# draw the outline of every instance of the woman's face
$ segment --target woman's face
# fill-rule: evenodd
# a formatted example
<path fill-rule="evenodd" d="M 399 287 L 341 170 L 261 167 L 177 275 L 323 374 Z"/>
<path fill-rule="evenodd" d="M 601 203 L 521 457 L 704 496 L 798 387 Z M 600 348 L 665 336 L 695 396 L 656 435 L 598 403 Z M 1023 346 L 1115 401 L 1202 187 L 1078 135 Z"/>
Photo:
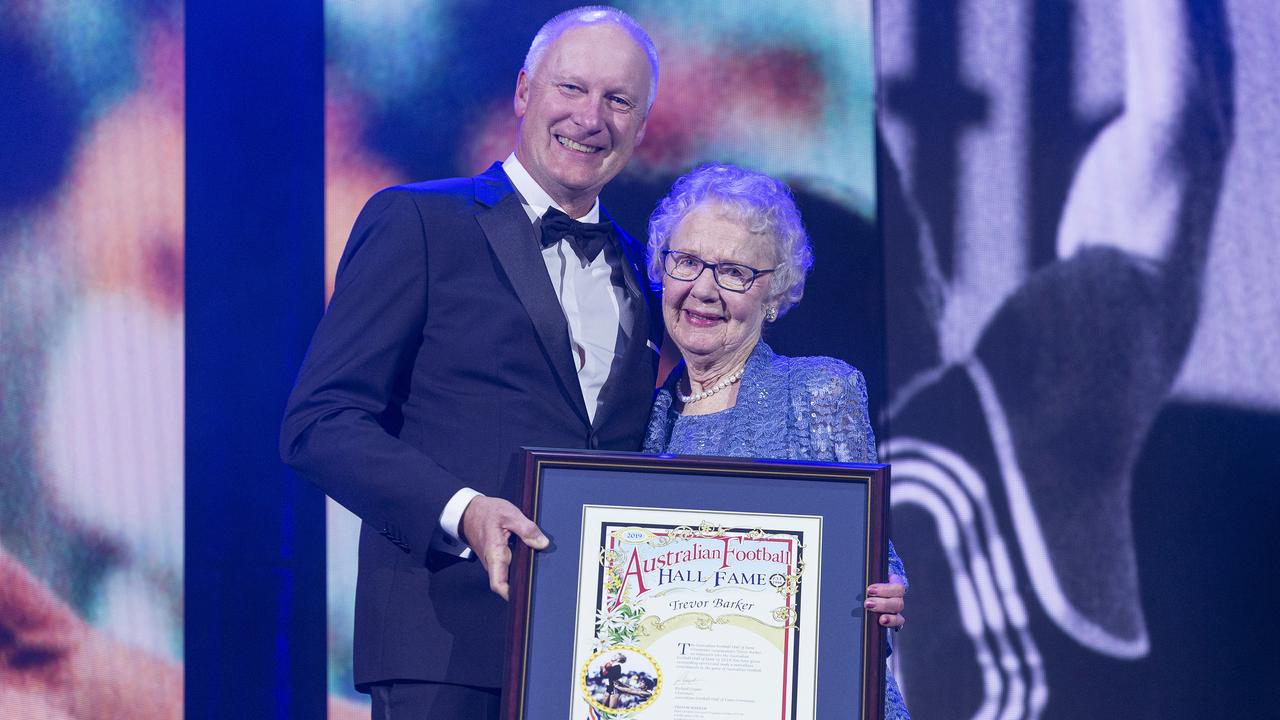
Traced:
<path fill-rule="evenodd" d="M 663 274 L 663 313 L 667 330 L 687 362 L 704 366 L 743 362 L 760 337 L 772 278 L 770 273 L 758 277 L 744 294 L 727 290 L 716 285 L 711 268 L 705 268 L 699 277 L 692 282 L 678 280 Z M 668 250 L 694 255 L 708 263 L 735 263 L 761 270 L 775 268 L 776 262 L 773 240 L 763 235 L 753 234 L 713 202 L 697 207 L 686 216 L 671 237 Z"/>

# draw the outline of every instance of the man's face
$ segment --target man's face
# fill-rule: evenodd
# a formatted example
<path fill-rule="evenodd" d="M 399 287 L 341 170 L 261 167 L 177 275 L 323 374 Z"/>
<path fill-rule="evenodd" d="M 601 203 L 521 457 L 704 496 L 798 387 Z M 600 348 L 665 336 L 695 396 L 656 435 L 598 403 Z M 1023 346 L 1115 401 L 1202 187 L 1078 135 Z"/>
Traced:
<path fill-rule="evenodd" d="M 514 103 L 516 116 L 520 119 L 516 155 L 537 183 L 571 214 L 579 216 L 591 208 L 602 187 L 622 170 L 643 136 L 649 98 L 650 64 L 643 50 L 626 30 L 609 22 L 569 28 L 553 42 L 532 74 L 520 71 Z"/>

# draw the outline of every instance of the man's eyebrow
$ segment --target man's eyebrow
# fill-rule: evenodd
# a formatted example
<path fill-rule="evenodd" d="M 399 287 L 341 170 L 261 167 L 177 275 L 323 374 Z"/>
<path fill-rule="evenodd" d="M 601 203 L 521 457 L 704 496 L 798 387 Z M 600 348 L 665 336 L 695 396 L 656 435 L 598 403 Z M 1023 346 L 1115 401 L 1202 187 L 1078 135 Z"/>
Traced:
<path fill-rule="evenodd" d="M 570 83 L 584 87 L 590 87 L 591 83 L 588 82 L 582 77 L 572 73 L 561 73 L 559 74 L 549 74 L 549 80 L 554 84 Z M 630 100 L 634 103 L 634 99 L 640 91 L 639 89 L 632 90 L 620 85 L 605 85 L 602 93 L 606 95 L 618 95 L 626 98 Z"/>

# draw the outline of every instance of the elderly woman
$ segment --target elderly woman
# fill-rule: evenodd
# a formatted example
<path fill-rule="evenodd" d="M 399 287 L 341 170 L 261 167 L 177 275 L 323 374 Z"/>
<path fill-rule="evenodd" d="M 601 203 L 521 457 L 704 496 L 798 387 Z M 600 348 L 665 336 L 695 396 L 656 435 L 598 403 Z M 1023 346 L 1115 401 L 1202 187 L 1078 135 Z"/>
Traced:
<path fill-rule="evenodd" d="M 868 414 L 864 378 L 858 370 L 834 358 L 788 358 L 775 354 L 761 338 L 765 324 L 776 321 L 800 300 L 813 254 L 789 188 L 768 176 L 727 165 L 706 165 L 679 179 L 651 217 L 648 242 L 650 279 L 662 285 L 662 307 L 666 329 L 683 357 L 656 397 L 644 445 L 645 452 L 875 463 L 876 449 Z M 866 605 L 885 627 L 901 628 L 906 579 L 902 563 L 890 543 L 890 582 L 868 586 Z M 910 718 L 891 674 L 886 685 L 886 719 Z"/>

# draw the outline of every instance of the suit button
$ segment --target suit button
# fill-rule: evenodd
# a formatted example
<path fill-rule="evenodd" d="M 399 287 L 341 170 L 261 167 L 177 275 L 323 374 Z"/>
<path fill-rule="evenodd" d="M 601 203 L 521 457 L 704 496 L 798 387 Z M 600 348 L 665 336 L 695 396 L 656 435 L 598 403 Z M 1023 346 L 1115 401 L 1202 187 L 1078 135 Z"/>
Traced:
<path fill-rule="evenodd" d="M 590 449 L 596 450 L 599 449 L 599 440 L 598 436 L 594 435 L 590 436 L 588 446 L 589 444 Z"/>

